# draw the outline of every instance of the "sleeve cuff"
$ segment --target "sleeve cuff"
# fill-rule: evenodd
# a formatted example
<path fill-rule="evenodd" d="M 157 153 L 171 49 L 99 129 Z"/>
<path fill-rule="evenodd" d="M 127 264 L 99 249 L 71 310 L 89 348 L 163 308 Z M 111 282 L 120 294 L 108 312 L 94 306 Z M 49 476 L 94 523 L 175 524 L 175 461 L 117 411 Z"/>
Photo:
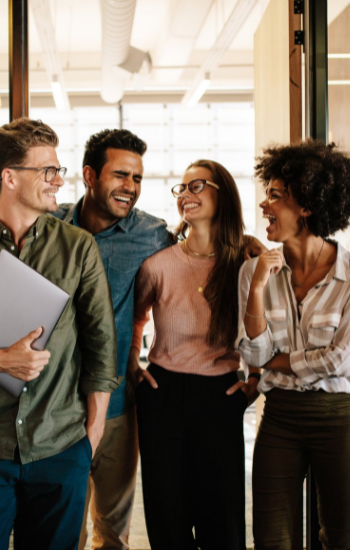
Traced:
<path fill-rule="evenodd" d="M 82 380 L 80 386 L 81 391 L 86 395 L 90 393 L 100 392 L 109 393 L 113 393 L 122 383 L 125 377 L 121 376 L 117 376 L 107 380 Z"/>
<path fill-rule="evenodd" d="M 243 322 L 236 342 L 238 350 L 247 364 L 256 367 L 260 367 L 270 360 L 273 354 L 273 339 L 269 327 L 262 333 L 254 339 L 250 339 L 247 334 Z"/>

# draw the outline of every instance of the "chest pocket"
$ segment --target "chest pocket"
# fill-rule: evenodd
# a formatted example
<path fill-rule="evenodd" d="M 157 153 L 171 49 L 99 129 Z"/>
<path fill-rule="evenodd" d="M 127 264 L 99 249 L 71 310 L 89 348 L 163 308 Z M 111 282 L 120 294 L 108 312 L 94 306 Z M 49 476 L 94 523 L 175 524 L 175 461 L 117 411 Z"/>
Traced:
<path fill-rule="evenodd" d="M 265 310 L 266 314 L 266 318 L 273 337 L 274 346 L 274 350 L 282 353 L 289 353 L 289 342 L 287 326 L 287 312 L 286 308 L 282 307 L 276 307 Z"/>
<path fill-rule="evenodd" d="M 337 311 L 320 311 L 314 313 L 311 318 L 308 329 L 308 347 L 313 348 L 324 347 L 330 344 L 333 340 L 335 332 L 339 325 L 341 318 L 341 313 Z"/>

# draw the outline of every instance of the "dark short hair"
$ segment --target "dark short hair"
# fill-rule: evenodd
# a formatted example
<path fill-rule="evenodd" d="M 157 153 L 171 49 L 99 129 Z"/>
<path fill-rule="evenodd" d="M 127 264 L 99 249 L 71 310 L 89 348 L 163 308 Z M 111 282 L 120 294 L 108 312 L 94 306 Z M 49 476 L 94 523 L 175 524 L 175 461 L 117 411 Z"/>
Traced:
<path fill-rule="evenodd" d="M 324 238 L 333 235 L 336 231 L 345 229 L 349 225 L 350 211 L 350 159 L 345 153 L 337 151 L 334 142 L 328 145 L 316 140 L 309 139 L 299 144 L 283 146 L 270 146 L 263 151 L 265 155 L 258 157 L 255 169 L 256 176 L 263 181 L 264 188 L 268 185 L 270 180 L 281 179 L 284 183 L 286 191 L 291 193 L 300 206 L 312 212 L 310 216 L 305 218 L 309 229 L 313 234 Z"/>
<path fill-rule="evenodd" d="M 106 153 L 107 149 L 119 149 L 129 151 L 142 156 L 146 152 L 147 148 L 146 143 L 128 130 L 106 129 L 91 136 L 87 141 L 85 145 L 85 149 L 83 161 L 83 168 L 87 165 L 94 169 L 97 178 L 99 177 L 103 167 L 106 163 L 108 159 Z"/>
<path fill-rule="evenodd" d="M 0 127 L 0 177 L 4 168 L 14 165 L 22 165 L 26 158 L 29 149 L 39 146 L 51 146 L 56 148 L 59 143 L 58 137 L 54 130 L 40 120 L 34 120 L 24 117 L 15 119 L 11 122 Z"/>

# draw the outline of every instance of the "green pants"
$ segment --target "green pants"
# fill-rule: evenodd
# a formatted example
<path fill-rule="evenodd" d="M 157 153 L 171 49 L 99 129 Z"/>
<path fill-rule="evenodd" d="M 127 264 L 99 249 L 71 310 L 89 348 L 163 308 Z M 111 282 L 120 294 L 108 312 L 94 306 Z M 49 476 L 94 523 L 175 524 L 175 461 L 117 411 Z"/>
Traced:
<path fill-rule="evenodd" d="M 255 446 L 253 468 L 253 531 L 256 550 L 288 550 L 292 549 L 293 526 L 296 507 L 308 466 L 312 465 L 316 481 L 319 519 L 321 529 L 319 537 L 325 550 L 341 550 L 350 549 L 350 395 L 344 393 L 330 394 L 323 391 L 312 391 L 302 392 L 274 389 L 267 393 L 264 412 Z"/>

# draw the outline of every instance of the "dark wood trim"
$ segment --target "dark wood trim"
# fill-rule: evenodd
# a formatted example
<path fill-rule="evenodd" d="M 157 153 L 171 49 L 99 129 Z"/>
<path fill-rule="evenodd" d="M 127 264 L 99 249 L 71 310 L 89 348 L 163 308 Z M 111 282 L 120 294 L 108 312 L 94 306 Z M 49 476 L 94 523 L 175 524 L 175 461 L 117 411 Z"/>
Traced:
<path fill-rule="evenodd" d="M 299 142 L 302 138 L 302 67 L 301 63 L 302 53 L 302 45 L 295 45 L 294 38 L 295 31 L 301 30 L 301 14 L 294 14 L 294 0 L 289 0 L 289 85 L 290 107 L 290 142 L 292 143 Z"/>
<path fill-rule="evenodd" d="M 28 99 L 29 95 L 28 74 L 28 0 L 9 0 L 9 104 L 10 120 L 24 116 L 28 116 Z"/>
<path fill-rule="evenodd" d="M 306 57 L 306 136 L 328 142 L 328 37 L 327 14 L 327 0 L 305 0 L 305 21 L 306 31 L 305 35 Z"/>

